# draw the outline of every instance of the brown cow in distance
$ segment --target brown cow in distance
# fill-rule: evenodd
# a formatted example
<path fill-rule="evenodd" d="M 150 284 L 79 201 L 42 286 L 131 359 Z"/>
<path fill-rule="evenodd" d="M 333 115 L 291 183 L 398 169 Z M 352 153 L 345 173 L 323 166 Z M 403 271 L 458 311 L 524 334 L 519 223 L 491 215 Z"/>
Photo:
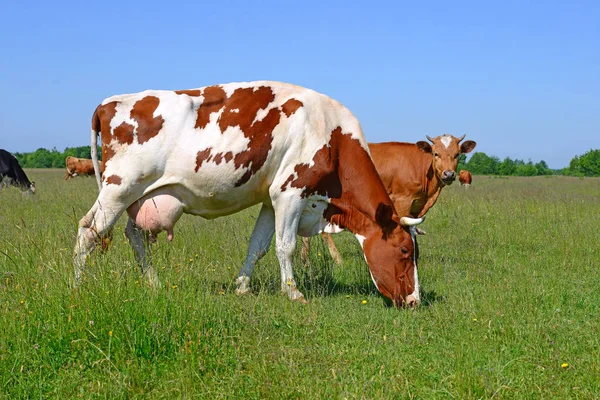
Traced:
<path fill-rule="evenodd" d="M 476 142 L 468 140 L 461 144 L 466 134 L 459 138 L 447 134 L 433 138 L 426 136 L 431 143 L 420 141 L 416 143 L 391 142 L 377 143 L 368 143 L 371 157 L 398 214 L 414 217 L 422 217 L 435 203 L 444 187 L 453 183 L 456 177 L 456 170 L 460 155 L 471 152 L 476 147 Z M 337 263 L 341 262 L 341 257 L 330 235 L 323 232 L 322 237 L 326 242 L 332 256 Z M 308 240 L 303 239 L 302 258 L 308 260 Z"/>
<path fill-rule="evenodd" d="M 469 188 L 471 185 L 472 181 L 472 177 L 471 173 L 467 170 L 461 170 L 459 173 L 459 181 L 461 185 L 461 186 L 465 185 L 465 188 Z"/>
<path fill-rule="evenodd" d="M 66 168 L 66 173 L 65 180 L 69 180 L 73 177 L 78 176 L 93 176 L 95 172 L 92 161 L 91 159 L 72 157 L 74 156 L 67 156 L 65 160 Z M 102 165 L 102 162 L 99 163 Z"/>

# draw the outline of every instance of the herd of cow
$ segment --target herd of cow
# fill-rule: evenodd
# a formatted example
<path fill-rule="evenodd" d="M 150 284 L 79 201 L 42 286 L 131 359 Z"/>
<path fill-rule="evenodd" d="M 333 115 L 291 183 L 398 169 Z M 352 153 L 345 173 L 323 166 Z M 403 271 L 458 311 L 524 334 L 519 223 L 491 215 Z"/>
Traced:
<path fill-rule="evenodd" d="M 418 226 L 439 197 L 441 190 L 455 180 L 459 155 L 473 151 L 476 142 L 445 135 L 414 143 L 367 143 L 359 122 L 350 111 L 337 101 L 309 89 L 279 82 L 260 81 L 245 83 L 233 83 L 179 91 L 150 91 L 109 97 L 97 107 L 92 117 L 91 160 L 66 157 L 66 179 L 80 175 L 96 175 L 100 193 L 89 212 L 80 220 L 75 249 L 75 285 L 80 284 L 87 257 L 100 242 L 110 234 L 118 218 L 126 211 L 129 217 L 125 231 L 142 271 L 151 285 L 158 286 L 159 282 L 147 253 L 148 247 L 163 230 L 172 241 L 174 225 L 184 212 L 210 219 L 234 213 L 262 202 L 250 240 L 247 256 L 236 280 L 236 294 L 247 294 L 255 264 L 268 252 L 273 236 L 281 272 L 281 288 L 291 299 L 304 302 L 304 296 L 297 288 L 292 269 L 292 257 L 298 235 L 306 238 L 321 233 L 336 260 L 341 259 L 329 234 L 347 229 L 355 235 L 361 245 L 375 287 L 396 306 L 415 306 L 420 302 L 417 236 L 424 233 Z M 0 149 L 0 180 L 34 193 L 35 188 L 11 154 Z M 464 169 L 459 175 L 460 184 L 471 185 L 472 176 Z M 102 163 L 97 156 L 98 134 L 102 143 Z M 303 255 L 308 253 L 308 241 L 303 240 Z"/>

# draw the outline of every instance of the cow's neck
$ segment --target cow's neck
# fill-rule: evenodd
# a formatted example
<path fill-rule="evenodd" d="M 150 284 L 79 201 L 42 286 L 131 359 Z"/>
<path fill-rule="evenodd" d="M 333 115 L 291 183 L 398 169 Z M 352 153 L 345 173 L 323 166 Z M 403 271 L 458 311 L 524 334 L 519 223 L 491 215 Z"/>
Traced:
<path fill-rule="evenodd" d="M 395 213 L 393 205 L 375 168 L 368 153 L 355 140 L 339 146 L 344 150 L 338 152 L 339 156 L 338 174 L 342 189 L 341 197 L 331 199 L 331 206 L 327 209 L 325 216 L 331 223 L 347 229 L 356 234 L 367 237 L 375 232 L 381 232 L 382 228 L 376 220 L 378 209 L 386 208 Z"/>
<path fill-rule="evenodd" d="M 439 193 L 444 185 L 442 181 L 438 178 L 435 172 L 434 165 L 433 164 L 433 159 L 423 178 L 423 182 L 422 187 L 423 193 L 429 198 Z"/>

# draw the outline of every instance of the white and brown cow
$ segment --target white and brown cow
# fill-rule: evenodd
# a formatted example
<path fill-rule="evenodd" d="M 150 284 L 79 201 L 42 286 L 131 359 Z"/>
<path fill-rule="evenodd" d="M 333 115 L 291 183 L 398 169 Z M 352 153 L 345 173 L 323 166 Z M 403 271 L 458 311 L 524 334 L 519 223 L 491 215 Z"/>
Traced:
<path fill-rule="evenodd" d="M 101 237 L 106 236 L 125 209 L 129 215 L 126 232 L 142 270 L 153 284 L 159 284 L 146 253 L 144 240 L 165 230 L 172 240 L 174 225 L 184 212 L 210 219 L 234 213 L 258 203 L 263 204 L 251 236 L 247 257 L 236 281 L 238 294 L 247 292 L 255 263 L 268 251 L 274 233 L 276 238 L 276 251 L 281 270 L 281 289 L 292 299 L 303 300 L 303 294 L 297 289 L 292 270 L 292 259 L 297 233 L 305 237 L 346 227 L 360 240 L 376 288 L 398 306 L 419 303 L 419 288 L 413 241 L 409 230 L 421 220 L 398 217 L 370 158 L 360 124 L 350 111 L 331 98 L 307 89 L 284 83 L 262 81 L 246 83 L 234 83 L 180 91 L 150 91 L 107 98 L 95 111 L 92 121 L 92 157 L 101 191 L 92 208 L 80 222 L 75 252 L 75 280 L 79 283 L 86 258 Z M 103 174 L 100 178 L 96 149 L 98 132 L 102 138 Z"/>

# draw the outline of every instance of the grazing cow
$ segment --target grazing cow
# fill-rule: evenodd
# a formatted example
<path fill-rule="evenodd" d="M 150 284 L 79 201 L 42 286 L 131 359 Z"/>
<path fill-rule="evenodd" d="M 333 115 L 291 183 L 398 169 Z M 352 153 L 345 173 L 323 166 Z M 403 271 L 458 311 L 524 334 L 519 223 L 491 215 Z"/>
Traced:
<path fill-rule="evenodd" d="M 0 149 L 0 188 L 5 185 L 11 185 L 19 188 L 24 192 L 31 193 L 31 194 L 35 193 L 35 183 L 30 181 L 14 156 L 5 150 Z"/>
<path fill-rule="evenodd" d="M 65 180 L 69 180 L 73 177 L 78 176 L 90 176 L 95 174 L 94 169 L 93 163 L 91 159 L 72 157 L 74 156 L 67 156 L 65 160 L 66 169 L 66 173 Z M 102 162 L 100 162 L 100 168 L 102 168 Z"/>
<path fill-rule="evenodd" d="M 469 188 L 471 186 L 472 180 L 472 174 L 467 170 L 461 170 L 459 173 L 459 180 L 460 184 L 465 186 L 465 188 Z"/>
<path fill-rule="evenodd" d="M 107 98 L 97 108 L 92 119 L 91 147 L 100 193 L 92 208 L 80 221 L 75 250 L 75 283 L 79 284 L 86 259 L 98 241 L 108 233 L 124 211 L 129 215 L 126 233 L 141 268 L 153 285 L 159 284 L 146 252 L 147 241 L 166 230 L 170 241 L 173 237 L 173 226 L 184 212 L 210 219 L 234 213 L 259 203 L 263 203 L 250 240 L 246 260 L 236 280 L 238 294 L 247 292 L 255 264 L 269 249 L 272 237 L 276 236 L 276 250 L 281 272 L 281 287 L 290 299 L 304 301 L 302 293 L 297 289 L 292 270 L 292 254 L 295 248 L 296 235 L 311 236 L 323 231 L 334 231 L 344 228 L 354 233 L 362 246 L 371 275 L 377 289 L 397 306 L 419 303 L 419 287 L 412 232 L 421 219 L 399 218 L 370 158 L 360 124 L 350 111 L 334 100 L 311 90 L 284 83 L 262 81 L 246 83 L 234 83 L 180 91 L 150 91 Z M 104 171 L 100 177 L 96 151 L 97 134 L 101 134 Z"/>
<path fill-rule="evenodd" d="M 421 141 L 414 143 L 387 142 L 383 143 L 368 143 L 372 159 L 398 214 L 414 217 L 423 217 L 426 213 L 435 203 L 444 187 L 453 183 L 456 176 L 455 172 L 460 154 L 470 153 L 476 147 L 476 142 L 470 140 L 460 143 L 464 139 L 465 135 L 459 138 L 449 135 L 444 135 L 434 138 L 426 136 L 431 143 Z M 330 237 L 326 237 L 327 243 L 334 260 L 338 252 Z M 308 254 L 308 242 L 305 238 L 303 245 L 302 254 Z M 322 236 L 328 236 L 326 232 Z"/>

